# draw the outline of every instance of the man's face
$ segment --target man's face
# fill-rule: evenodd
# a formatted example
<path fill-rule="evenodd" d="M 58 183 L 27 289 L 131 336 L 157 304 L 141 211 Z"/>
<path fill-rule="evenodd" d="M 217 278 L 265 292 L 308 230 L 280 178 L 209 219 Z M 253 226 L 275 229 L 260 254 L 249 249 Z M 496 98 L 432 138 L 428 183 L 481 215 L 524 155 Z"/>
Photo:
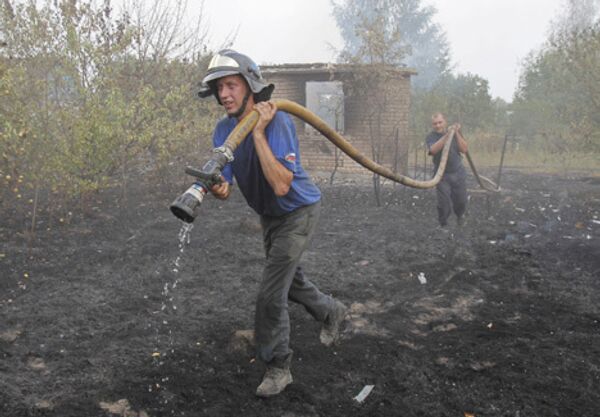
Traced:
<path fill-rule="evenodd" d="M 447 127 L 447 123 L 443 116 L 438 115 L 432 118 L 432 126 L 435 132 L 440 133 L 445 133 Z"/>
<path fill-rule="evenodd" d="M 216 85 L 219 98 L 228 115 L 234 115 L 241 107 L 245 97 L 249 90 L 249 88 L 241 75 L 231 75 L 220 78 L 216 81 Z M 247 108 L 253 108 L 250 104 Z"/>

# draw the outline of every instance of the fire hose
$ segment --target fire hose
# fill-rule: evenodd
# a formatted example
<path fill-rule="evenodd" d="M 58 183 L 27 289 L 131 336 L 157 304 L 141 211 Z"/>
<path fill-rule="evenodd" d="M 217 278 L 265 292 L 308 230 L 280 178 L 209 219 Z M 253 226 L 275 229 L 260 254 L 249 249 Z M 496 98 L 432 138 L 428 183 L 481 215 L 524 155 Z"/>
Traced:
<path fill-rule="evenodd" d="M 233 152 L 239 145 L 252 131 L 258 120 L 259 116 L 257 111 L 252 111 L 240 121 L 229 135 L 223 145 L 214 149 L 212 158 L 199 170 L 189 167 L 184 171 L 198 180 L 171 204 L 170 208 L 175 216 L 186 222 L 192 223 L 197 214 L 197 210 L 206 194 L 212 186 L 222 181 L 221 172 L 225 165 L 233 160 Z M 394 172 L 388 168 L 377 163 L 362 154 L 336 131 L 326 124 L 322 119 L 306 108 L 289 100 L 281 99 L 273 99 L 272 101 L 278 109 L 289 113 L 299 118 L 313 127 L 323 135 L 331 142 L 356 162 L 367 169 L 383 177 L 412 188 L 425 189 L 435 187 L 441 179 L 445 170 L 451 145 L 455 135 L 454 128 L 449 129 L 450 136 L 443 148 L 440 163 L 434 176 L 428 180 L 420 181 Z M 467 151 L 466 157 L 470 167 L 480 187 L 489 192 L 499 192 L 501 188 L 491 180 L 478 174 L 472 159 Z"/>

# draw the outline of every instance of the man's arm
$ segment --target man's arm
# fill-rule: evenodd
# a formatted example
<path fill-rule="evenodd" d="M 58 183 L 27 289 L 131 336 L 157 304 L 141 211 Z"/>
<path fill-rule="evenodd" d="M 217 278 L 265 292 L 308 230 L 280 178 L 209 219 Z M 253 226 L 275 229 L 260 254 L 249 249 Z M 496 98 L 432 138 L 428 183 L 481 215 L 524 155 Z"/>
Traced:
<path fill-rule="evenodd" d="M 441 151 L 443 148 L 449 136 L 449 132 L 448 132 L 444 135 L 437 141 L 429 147 L 429 153 L 430 155 L 434 155 Z"/>
<path fill-rule="evenodd" d="M 259 119 L 253 131 L 254 143 L 263 173 L 267 181 L 274 191 L 275 195 L 280 197 L 286 195 L 289 191 L 293 178 L 293 173 L 277 160 L 268 144 L 268 140 L 265 133 L 265 129 L 274 116 L 277 111 L 276 105 L 271 102 L 260 102 L 255 105 L 254 109 L 259 113 Z"/>
<path fill-rule="evenodd" d="M 462 134 L 461 127 L 461 125 L 457 123 L 456 128 L 456 135 L 455 135 L 458 147 L 459 152 L 463 153 L 463 154 L 467 152 L 468 148 L 467 143 Z"/>
<path fill-rule="evenodd" d="M 455 140 L 456 140 L 459 152 L 463 153 L 467 153 L 467 145 L 466 141 L 463 136 L 461 130 L 461 124 L 456 124 L 451 126 L 446 134 L 439 139 L 439 140 L 429 147 L 429 154 L 434 155 L 442 150 L 446 142 L 450 136 L 450 129 L 454 129 L 455 133 Z"/>

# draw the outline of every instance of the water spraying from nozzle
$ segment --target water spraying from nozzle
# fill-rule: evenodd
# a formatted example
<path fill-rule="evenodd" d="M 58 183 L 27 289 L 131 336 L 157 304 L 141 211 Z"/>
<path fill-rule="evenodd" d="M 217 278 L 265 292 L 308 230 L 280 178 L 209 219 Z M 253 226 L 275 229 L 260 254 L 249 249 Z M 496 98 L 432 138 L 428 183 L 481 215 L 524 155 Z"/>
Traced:
<path fill-rule="evenodd" d="M 163 285 L 162 294 L 163 301 L 160 310 L 153 312 L 158 314 L 159 323 L 155 326 L 156 336 L 154 351 L 152 355 L 155 366 L 162 367 L 165 363 L 165 358 L 170 355 L 175 353 L 173 333 L 170 324 L 169 314 L 175 314 L 177 310 L 177 306 L 174 299 L 174 294 L 179 282 L 179 272 L 182 266 L 182 259 L 186 246 L 190 244 L 191 240 L 191 232 L 194 224 L 183 222 L 178 234 L 178 252 L 177 256 L 169 268 L 172 274 L 168 274 L 169 278 Z M 168 391 L 167 384 L 170 380 L 170 376 L 162 376 L 160 381 L 152 384 L 148 387 L 149 392 L 160 392 L 165 395 Z M 165 400 L 165 404 L 169 401 Z M 164 338 L 166 338 L 166 344 Z"/>
<path fill-rule="evenodd" d="M 171 279 L 166 280 L 163 286 L 162 293 L 162 304 L 160 310 L 156 312 L 160 314 L 160 323 L 156 327 L 156 343 L 155 352 L 157 353 L 156 358 L 162 357 L 165 353 L 169 351 L 173 353 L 173 347 L 174 343 L 172 331 L 169 325 L 169 318 L 162 315 L 177 312 L 177 306 L 174 299 L 174 292 L 179 283 L 179 272 L 181 268 L 181 263 L 185 248 L 191 242 L 191 231 L 193 228 L 193 224 L 183 222 L 178 235 L 178 254 L 170 267 L 172 274 L 168 274 Z M 168 345 L 166 348 L 160 344 L 161 334 L 167 335 L 168 341 Z M 160 331 L 160 327 L 165 330 Z M 162 354 L 159 352 L 163 350 Z"/>

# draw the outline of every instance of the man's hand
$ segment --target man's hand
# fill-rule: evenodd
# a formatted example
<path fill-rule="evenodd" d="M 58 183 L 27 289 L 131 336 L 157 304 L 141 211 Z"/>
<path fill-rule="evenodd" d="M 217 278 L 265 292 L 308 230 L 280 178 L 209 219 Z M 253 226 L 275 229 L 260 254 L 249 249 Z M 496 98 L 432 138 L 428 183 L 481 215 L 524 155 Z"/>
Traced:
<path fill-rule="evenodd" d="M 456 137 L 456 141 L 458 146 L 459 152 L 464 153 L 466 153 L 468 149 L 467 143 L 461 131 L 461 124 L 457 123 L 453 125 L 455 128 Z"/>
<path fill-rule="evenodd" d="M 223 199 L 229 198 L 228 197 L 230 193 L 230 188 L 229 184 L 222 175 L 221 177 L 222 181 L 220 184 L 216 184 L 212 186 L 210 190 L 213 195 L 218 199 L 225 200 Z"/>
<path fill-rule="evenodd" d="M 263 133 L 265 129 L 275 115 L 277 111 L 277 107 L 274 103 L 270 101 L 260 102 L 255 104 L 254 109 L 259 113 L 259 118 L 253 132 L 255 134 L 258 132 Z"/>

